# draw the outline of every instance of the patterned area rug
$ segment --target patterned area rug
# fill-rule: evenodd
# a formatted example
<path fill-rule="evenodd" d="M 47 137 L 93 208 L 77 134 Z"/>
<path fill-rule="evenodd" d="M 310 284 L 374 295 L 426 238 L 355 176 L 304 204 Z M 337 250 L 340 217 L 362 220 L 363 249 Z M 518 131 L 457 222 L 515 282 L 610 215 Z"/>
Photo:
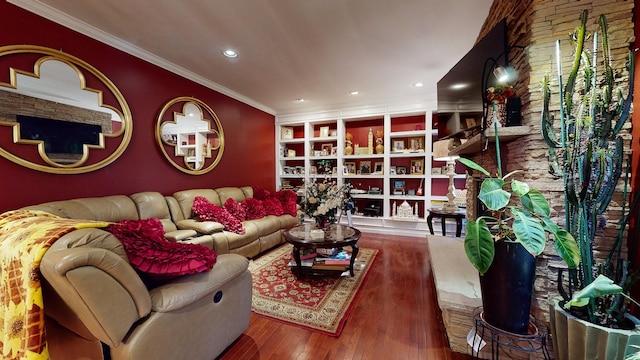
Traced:
<path fill-rule="evenodd" d="M 365 280 L 379 250 L 360 248 L 355 265 L 355 276 L 327 277 L 320 276 L 308 277 L 298 280 L 292 273 L 288 265 L 291 258 L 292 245 L 286 244 L 250 262 L 249 268 L 253 278 L 252 311 L 256 314 L 287 323 L 306 328 L 333 336 L 339 336 L 352 306 L 358 295 L 359 290 Z"/>

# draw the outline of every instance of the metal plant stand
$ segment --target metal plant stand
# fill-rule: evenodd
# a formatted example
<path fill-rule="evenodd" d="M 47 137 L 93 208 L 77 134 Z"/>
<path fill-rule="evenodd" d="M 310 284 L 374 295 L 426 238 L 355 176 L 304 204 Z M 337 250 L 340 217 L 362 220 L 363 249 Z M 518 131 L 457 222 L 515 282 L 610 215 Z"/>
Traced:
<path fill-rule="evenodd" d="M 508 348 L 524 352 L 532 352 L 541 351 L 545 359 L 551 359 L 547 347 L 548 330 L 547 326 L 537 321 L 532 315 L 530 321 L 528 334 L 518 334 L 505 331 L 491 325 L 484 320 L 484 313 L 481 307 L 474 309 L 473 318 L 475 329 L 475 336 L 491 342 L 491 349 L 492 359 L 498 359 L 500 347 Z M 472 358 L 478 359 L 480 350 L 475 351 L 475 346 L 472 349 Z"/>

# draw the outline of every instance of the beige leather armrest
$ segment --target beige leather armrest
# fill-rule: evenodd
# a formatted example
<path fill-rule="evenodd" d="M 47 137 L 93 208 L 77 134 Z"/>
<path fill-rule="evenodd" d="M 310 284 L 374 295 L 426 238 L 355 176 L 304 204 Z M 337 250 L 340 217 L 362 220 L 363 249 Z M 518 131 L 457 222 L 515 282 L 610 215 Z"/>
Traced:
<path fill-rule="evenodd" d="M 95 337 L 112 346 L 117 346 L 126 335 L 133 324 L 141 318 L 147 315 L 151 309 L 151 299 L 147 289 L 138 275 L 126 261 L 112 251 L 98 248 L 84 247 L 79 247 L 55 251 L 48 251 L 43 258 L 40 267 L 41 272 L 53 289 L 78 316 L 88 329 Z"/>
<path fill-rule="evenodd" d="M 186 230 L 178 230 L 165 233 L 164 237 L 169 240 L 174 241 L 181 241 L 194 237 L 198 235 L 197 231 L 193 230 L 188 230 L 184 229 Z"/>
<path fill-rule="evenodd" d="M 186 220 L 181 220 L 176 223 L 177 229 L 189 229 L 194 230 L 201 234 L 212 234 L 217 232 L 221 232 L 224 228 L 224 226 L 218 222 L 208 221 L 198 221 L 191 219 L 184 219 Z"/>

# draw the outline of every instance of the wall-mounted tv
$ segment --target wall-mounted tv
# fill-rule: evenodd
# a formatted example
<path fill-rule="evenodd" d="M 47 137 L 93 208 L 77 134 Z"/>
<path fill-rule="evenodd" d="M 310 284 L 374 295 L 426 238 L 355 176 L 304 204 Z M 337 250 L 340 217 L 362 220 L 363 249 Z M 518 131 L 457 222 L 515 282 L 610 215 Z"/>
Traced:
<path fill-rule="evenodd" d="M 484 37 L 437 83 L 437 104 L 439 114 L 457 111 L 482 111 L 483 107 L 482 100 L 483 94 L 486 89 L 483 88 L 483 77 L 490 82 L 484 86 L 492 86 L 492 77 L 486 77 L 487 73 L 492 71 L 491 67 L 495 65 L 506 65 L 507 43 L 507 32 L 506 19 L 503 19 Z"/>
<path fill-rule="evenodd" d="M 99 136 L 101 132 L 101 125 L 79 123 L 21 115 L 17 115 L 16 119 L 20 126 L 20 137 L 24 139 L 44 141 L 45 151 L 48 154 L 83 154 L 83 144 L 94 145 L 99 145 Z"/>

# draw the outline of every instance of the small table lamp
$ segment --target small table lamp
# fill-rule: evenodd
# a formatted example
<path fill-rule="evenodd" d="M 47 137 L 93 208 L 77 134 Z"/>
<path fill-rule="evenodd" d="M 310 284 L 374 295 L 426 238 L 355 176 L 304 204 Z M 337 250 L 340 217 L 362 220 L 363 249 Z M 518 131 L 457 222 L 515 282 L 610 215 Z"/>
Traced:
<path fill-rule="evenodd" d="M 448 200 L 441 210 L 451 212 L 456 212 L 458 208 L 454 201 L 455 197 L 453 193 L 455 189 L 454 185 L 455 167 L 455 160 L 460 157 L 456 155 L 449 155 L 450 149 L 451 139 L 446 140 L 436 141 L 433 145 L 433 159 L 437 161 L 446 161 L 447 169 L 446 175 L 449 177 L 449 183 L 447 196 Z"/>

